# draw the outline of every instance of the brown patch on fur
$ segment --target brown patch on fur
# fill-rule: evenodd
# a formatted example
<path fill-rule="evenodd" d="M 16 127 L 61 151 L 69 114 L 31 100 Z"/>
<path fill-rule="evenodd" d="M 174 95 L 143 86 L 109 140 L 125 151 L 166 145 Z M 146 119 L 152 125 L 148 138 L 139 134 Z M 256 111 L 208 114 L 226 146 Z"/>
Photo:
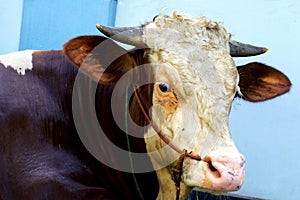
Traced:
<path fill-rule="evenodd" d="M 163 92 L 160 90 L 158 85 L 155 85 L 154 90 L 154 91 L 156 94 L 157 100 L 156 98 L 157 103 L 161 104 L 164 108 L 167 115 L 170 114 L 174 113 L 179 104 L 179 102 L 177 98 L 173 92 L 172 91 L 168 92 Z"/>

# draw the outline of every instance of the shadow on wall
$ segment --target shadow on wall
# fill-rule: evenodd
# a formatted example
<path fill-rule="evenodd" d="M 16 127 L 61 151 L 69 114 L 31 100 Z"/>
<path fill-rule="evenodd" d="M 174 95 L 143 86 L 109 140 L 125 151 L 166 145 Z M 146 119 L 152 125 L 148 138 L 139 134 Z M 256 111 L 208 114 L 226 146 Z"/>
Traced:
<path fill-rule="evenodd" d="M 262 199 L 251 197 L 247 197 L 233 194 L 219 195 L 211 195 L 213 194 L 203 192 L 197 189 L 193 189 L 193 190 L 190 194 L 185 200 L 220 200 L 264 200 Z"/>

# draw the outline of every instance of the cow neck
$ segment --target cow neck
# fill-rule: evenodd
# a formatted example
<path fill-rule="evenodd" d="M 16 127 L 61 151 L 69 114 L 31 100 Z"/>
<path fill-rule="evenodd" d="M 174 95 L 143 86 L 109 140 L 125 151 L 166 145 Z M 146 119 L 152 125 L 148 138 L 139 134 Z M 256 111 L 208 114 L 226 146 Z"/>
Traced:
<path fill-rule="evenodd" d="M 134 91 L 134 94 L 138 104 L 140 108 L 146 119 L 151 126 L 162 141 L 169 146 L 175 151 L 180 154 L 180 156 L 178 160 L 176 165 L 172 169 L 173 175 L 172 173 L 172 178 L 175 183 L 176 189 L 176 200 L 179 200 L 180 194 L 180 185 L 182 172 L 183 162 L 186 157 L 199 161 L 201 161 L 201 158 L 199 154 L 195 154 L 191 152 L 189 152 L 185 149 L 181 149 L 179 148 L 175 145 L 167 138 L 163 135 L 161 131 L 157 126 L 150 118 L 150 117 L 146 111 L 145 107 L 137 91 L 137 86 Z"/>

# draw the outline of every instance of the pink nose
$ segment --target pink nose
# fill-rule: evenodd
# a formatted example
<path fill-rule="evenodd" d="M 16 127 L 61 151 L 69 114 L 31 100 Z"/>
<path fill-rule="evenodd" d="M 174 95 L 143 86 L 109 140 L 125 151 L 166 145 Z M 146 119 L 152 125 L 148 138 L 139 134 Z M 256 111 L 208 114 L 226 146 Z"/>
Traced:
<path fill-rule="evenodd" d="M 231 191 L 235 191 L 241 188 L 244 178 L 244 173 L 245 161 L 243 155 L 237 156 L 208 156 L 203 159 L 206 164 L 205 168 L 204 166 L 205 180 L 204 187 L 212 190 L 224 192 Z"/>

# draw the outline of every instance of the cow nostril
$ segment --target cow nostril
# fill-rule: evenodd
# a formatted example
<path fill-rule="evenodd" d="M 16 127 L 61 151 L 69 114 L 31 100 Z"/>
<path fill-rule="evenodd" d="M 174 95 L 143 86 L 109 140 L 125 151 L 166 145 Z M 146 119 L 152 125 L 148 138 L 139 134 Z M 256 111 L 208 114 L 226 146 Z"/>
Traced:
<path fill-rule="evenodd" d="M 221 175 L 217 169 L 213 166 L 212 161 L 207 161 L 209 170 L 210 170 L 212 174 L 216 177 L 221 177 Z"/>
<path fill-rule="evenodd" d="M 219 171 L 213 166 L 211 161 L 209 161 L 207 162 L 210 170 L 214 172 L 217 171 Z"/>

